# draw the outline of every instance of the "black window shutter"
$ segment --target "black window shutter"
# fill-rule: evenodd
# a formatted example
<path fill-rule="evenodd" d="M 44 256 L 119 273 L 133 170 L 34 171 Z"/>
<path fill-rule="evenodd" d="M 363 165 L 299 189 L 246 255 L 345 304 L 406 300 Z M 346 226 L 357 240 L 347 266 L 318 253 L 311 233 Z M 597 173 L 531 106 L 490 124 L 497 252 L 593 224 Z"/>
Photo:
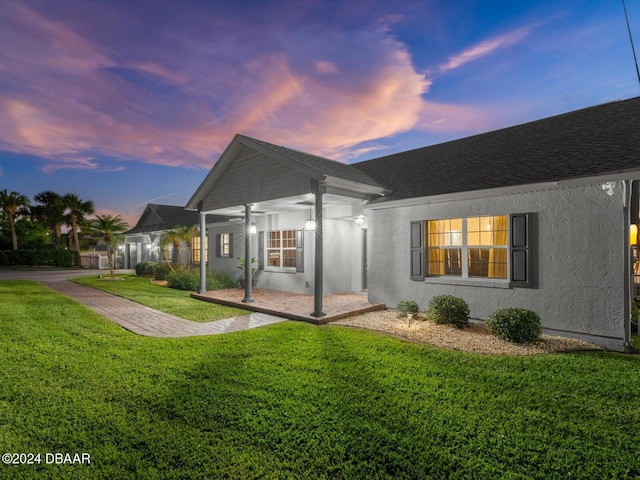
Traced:
<path fill-rule="evenodd" d="M 221 236 L 220 234 L 216 234 L 216 240 L 215 238 L 216 244 L 216 257 L 219 258 L 221 257 L 221 250 L 222 252 L 221 243 Z"/>
<path fill-rule="evenodd" d="M 304 230 L 297 230 L 296 233 L 296 272 L 304 272 Z"/>
<path fill-rule="evenodd" d="M 264 270 L 264 231 L 260 231 L 259 233 L 258 231 L 258 270 Z"/>
<path fill-rule="evenodd" d="M 510 245 L 511 267 L 511 286 L 523 288 L 533 288 L 534 271 L 533 268 L 533 214 L 512 214 L 510 218 L 511 222 L 511 236 Z"/>
<path fill-rule="evenodd" d="M 411 222 L 410 258 L 410 279 L 417 281 L 424 280 L 425 275 L 424 272 L 424 229 L 422 220 L 417 222 Z"/>
<path fill-rule="evenodd" d="M 233 258 L 233 233 L 229 233 L 229 254 L 229 258 Z"/>

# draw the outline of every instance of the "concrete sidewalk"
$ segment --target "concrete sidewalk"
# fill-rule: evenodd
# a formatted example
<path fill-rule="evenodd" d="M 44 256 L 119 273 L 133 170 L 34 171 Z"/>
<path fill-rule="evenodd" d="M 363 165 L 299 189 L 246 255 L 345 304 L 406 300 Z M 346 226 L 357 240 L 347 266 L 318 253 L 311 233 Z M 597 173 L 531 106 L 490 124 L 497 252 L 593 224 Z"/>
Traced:
<path fill-rule="evenodd" d="M 87 275 L 99 275 L 99 271 L 34 271 L 0 270 L 0 279 L 27 279 L 36 281 L 90 308 L 102 316 L 137 334 L 155 337 L 182 337 L 228 333 L 254 328 L 284 321 L 284 318 L 262 313 L 257 313 L 205 323 L 194 322 L 150 308 L 124 298 L 71 282 L 69 278 Z M 120 271 L 117 273 L 130 273 Z"/>

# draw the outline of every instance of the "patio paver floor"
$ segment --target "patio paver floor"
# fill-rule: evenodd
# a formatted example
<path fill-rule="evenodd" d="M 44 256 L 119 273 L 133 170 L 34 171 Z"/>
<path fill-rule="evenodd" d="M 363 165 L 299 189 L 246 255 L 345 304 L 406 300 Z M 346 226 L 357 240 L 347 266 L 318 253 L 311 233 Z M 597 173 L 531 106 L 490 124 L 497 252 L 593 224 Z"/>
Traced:
<path fill-rule="evenodd" d="M 253 303 L 244 303 L 245 289 L 236 288 L 224 290 L 216 290 L 200 294 L 192 294 L 193 298 L 220 304 L 242 308 L 271 315 L 275 315 L 295 320 L 301 320 L 316 324 L 322 324 L 357 314 L 386 308 L 384 304 L 375 304 L 369 303 L 366 295 L 353 293 L 342 293 L 323 296 L 323 310 L 326 315 L 322 317 L 315 317 L 310 314 L 314 308 L 314 295 L 258 288 L 254 288 L 252 292 Z"/>

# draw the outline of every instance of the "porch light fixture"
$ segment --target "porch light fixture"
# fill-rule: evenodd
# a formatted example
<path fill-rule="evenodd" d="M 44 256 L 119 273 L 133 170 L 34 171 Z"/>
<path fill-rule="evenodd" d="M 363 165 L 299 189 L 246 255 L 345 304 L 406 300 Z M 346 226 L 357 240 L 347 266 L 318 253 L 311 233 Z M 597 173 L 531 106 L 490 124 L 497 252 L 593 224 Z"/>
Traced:
<path fill-rule="evenodd" d="M 316 222 L 314 218 L 312 218 L 311 209 L 311 203 L 309 203 L 309 211 L 310 209 L 309 218 L 306 220 L 305 225 L 305 230 L 308 231 L 314 231 L 316 228 Z"/>
<path fill-rule="evenodd" d="M 249 233 L 252 234 L 256 234 L 257 232 L 257 228 L 256 224 L 252 222 L 250 225 L 249 229 Z"/>
<path fill-rule="evenodd" d="M 364 215 L 359 215 L 359 216 L 355 218 L 355 220 L 356 224 L 360 225 L 364 224 L 365 220 L 365 219 Z"/>
<path fill-rule="evenodd" d="M 606 182 L 601 185 L 601 189 L 605 190 L 606 194 L 610 196 L 614 195 L 614 190 L 616 187 L 616 182 Z"/>

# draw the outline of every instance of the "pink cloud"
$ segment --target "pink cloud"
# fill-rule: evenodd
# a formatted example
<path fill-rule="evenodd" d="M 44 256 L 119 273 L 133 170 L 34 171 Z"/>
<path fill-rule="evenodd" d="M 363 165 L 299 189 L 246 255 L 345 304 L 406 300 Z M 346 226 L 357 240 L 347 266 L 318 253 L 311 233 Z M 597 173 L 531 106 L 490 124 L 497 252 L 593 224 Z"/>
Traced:
<path fill-rule="evenodd" d="M 484 41 L 454 56 L 450 57 L 447 62 L 439 67 L 439 71 L 443 73 L 460 67 L 465 64 L 486 56 L 497 50 L 517 43 L 527 36 L 531 30 L 531 27 L 525 27 L 505 34 L 493 39 Z"/>
<path fill-rule="evenodd" d="M 242 33 L 255 30 L 257 19 L 216 15 L 198 10 L 187 18 L 177 17 L 171 30 L 149 29 L 145 10 L 122 13 L 122 3 L 74 4 L 91 10 L 92 17 L 121 18 L 116 31 L 67 19 L 55 9 L 45 14 L 43 4 L 5 2 L 6 15 L 0 21 L 0 43 L 13 47 L 0 49 L 0 149 L 47 158 L 46 171 L 70 168 L 106 170 L 95 158 L 110 157 L 122 161 L 139 161 L 160 165 L 209 168 L 237 132 L 347 162 L 371 148 L 361 144 L 412 130 L 465 129 L 483 121 L 475 110 L 424 102 L 432 81 L 416 73 L 408 47 L 391 35 L 389 25 L 402 20 L 402 16 L 388 16 L 354 31 L 324 26 L 321 34 L 311 35 L 291 29 L 280 14 L 261 21 L 261 41 Z M 451 59 L 441 70 L 450 70 L 523 38 L 529 30 L 522 29 L 481 44 Z"/>
<path fill-rule="evenodd" d="M 321 75 L 334 74 L 338 74 L 338 69 L 336 65 L 332 62 L 328 61 L 315 61 L 314 63 L 317 73 Z"/>

